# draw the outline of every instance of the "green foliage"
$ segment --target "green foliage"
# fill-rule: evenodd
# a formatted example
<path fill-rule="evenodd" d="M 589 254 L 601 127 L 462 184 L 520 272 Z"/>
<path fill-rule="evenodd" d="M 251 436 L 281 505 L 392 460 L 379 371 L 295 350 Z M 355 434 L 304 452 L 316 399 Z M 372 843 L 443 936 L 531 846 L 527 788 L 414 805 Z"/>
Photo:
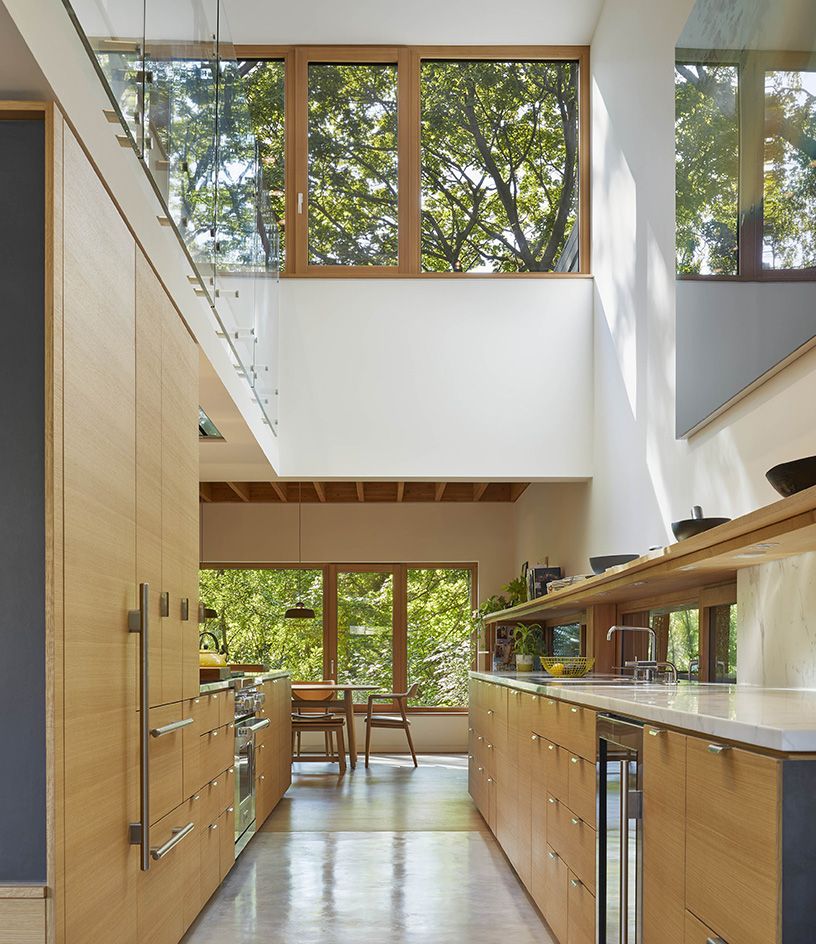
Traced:
<path fill-rule="evenodd" d="M 520 576 L 511 580 L 502 588 L 509 598 L 509 606 L 515 606 L 527 601 L 528 588 L 526 579 Z"/>
<path fill-rule="evenodd" d="M 578 64 L 554 62 L 430 61 L 422 64 L 421 79 L 422 268 L 427 271 L 550 271 L 556 267 L 578 215 Z"/>
<path fill-rule="evenodd" d="M 309 162 L 309 261 L 314 264 L 359 265 L 396 265 L 398 261 L 397 78 L 396 67 L 391 65 L 352 65 L 312 64 L 309 68 L 308 112 Z"/>
<path fill-rule="evenodd" d="M 530 655 L 534 656 L 541 653 L 543 646 L 543 628 L 538 624 L 531 624 L 517 623 L 514 629 L 514 650 L 516 654 L 523 655 Z"/>
<path fill-rule="evenodd" d="M 323 575 L 321 570 L 277 569 L 202 570 L 200 576 L 200 599 L 220 615 L 208 625 L 226 643 L 230 662 L 259 662 L 289 671 L 295 680 L 313 681 L 323 679 L 324 650 L 323 625 Z M 414 704 L 423 706 L 461 707 L 467 704 L 468 672 L 470 668 L 471 595 L 470 570 L 446 568 L 412 568 L 407 571 L 407 665 L 409 682 L 419 682 L 419 692 Z M 341 681 L 371 684 L 389 692 L 393 685 L 393 574 L 379 571 L 341 572 L 337 576 L 337 677 Z M 285 620 L 285 610 L 300 599 L 316 610 L 315 620 Z"/>
<path fill-rule="evenodd" d="M 677 63 L 675 85 L 676 111 L 676 215 L 677 271 L 682 274 L 736 274 L 738 266 L 737 226 L 739 181 L 739 121 L 737 113 L 737 67 L 729 65 L 715 66 Z"/>
<path fill-rule="evenodd" d="M 668 617 L 668 660 L 674 663 L 680 673 L 690 677 L 694 676 L 699 677 L 699 655 L 700 651 L 699 610 L 695 608 L 686 608 L 669 612 Z"/>

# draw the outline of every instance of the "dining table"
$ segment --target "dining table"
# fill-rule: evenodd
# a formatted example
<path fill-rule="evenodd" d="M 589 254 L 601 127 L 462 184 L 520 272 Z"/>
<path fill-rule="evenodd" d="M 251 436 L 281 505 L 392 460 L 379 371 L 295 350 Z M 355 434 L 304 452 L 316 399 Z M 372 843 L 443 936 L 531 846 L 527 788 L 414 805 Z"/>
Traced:
<path fill-rule="evenodd" d="M 304 708 L 323 708 L 341 710 L 345 713 L 347 728 L 347 746 L 350 766 L 355 769 L 357 761 L 357 749 L 354 722 L 354 703 L 353 698 L 355 692 L 368 692 L 380 690 L 381 686 L 338 683 L 317 683 L 295 682 L 291 687 L 294 697 L 299 693 L 309 693 L 309 697 L 300 699 L 293 697 L 293 709 L 298 710 Z M 326 699 L 315 697 L 325 693 Z"/>

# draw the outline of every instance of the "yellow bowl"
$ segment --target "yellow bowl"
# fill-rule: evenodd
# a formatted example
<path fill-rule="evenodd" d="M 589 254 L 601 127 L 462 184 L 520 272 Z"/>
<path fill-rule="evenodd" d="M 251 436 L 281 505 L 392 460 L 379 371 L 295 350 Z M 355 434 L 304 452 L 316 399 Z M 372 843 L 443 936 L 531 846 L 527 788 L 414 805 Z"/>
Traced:
<path fill-rule="evenodd" d="M 580 678 L 588 674 L 595 665 L 595 657 L 571 656 L 555 656 L 549 657 L 541 656 L 541 664 L 543 669 L 556 677 Z"/>

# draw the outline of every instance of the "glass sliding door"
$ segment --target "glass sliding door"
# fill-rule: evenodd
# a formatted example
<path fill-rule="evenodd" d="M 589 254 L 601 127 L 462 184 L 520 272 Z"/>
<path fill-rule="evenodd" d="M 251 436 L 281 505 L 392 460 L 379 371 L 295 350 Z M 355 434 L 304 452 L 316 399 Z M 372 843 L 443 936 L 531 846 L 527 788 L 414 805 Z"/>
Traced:
<path fill-rule="evenodd" d="M 373 685 L 384 691 L 392 691 L 394 683 L 394 598 L 395 573 L 392 567 L 349 567 L 336 571 L 336 678 L 339 683 Z M 355 692 L 355 701 L 366 702 L 367 694 Z"/>

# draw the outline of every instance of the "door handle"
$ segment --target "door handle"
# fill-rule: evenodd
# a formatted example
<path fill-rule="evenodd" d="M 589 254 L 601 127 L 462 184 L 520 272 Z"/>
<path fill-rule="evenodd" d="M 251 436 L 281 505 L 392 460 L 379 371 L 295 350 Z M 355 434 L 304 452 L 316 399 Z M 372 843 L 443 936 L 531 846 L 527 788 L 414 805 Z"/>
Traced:
<path fill-rule="evenodd" d="M 173 722 L 163 726 L 151 729 L 150 732 L 151 737 L 158 738 L 174 732 L 195 723 L 193 718 L 187 718 Z"/>
<path fill-rule="evenodd" d="M 151 858 L 158 861 L 168 854 L 174 848 L 195 828 L 193 821 L 182 827 L 172 829 L 172 837 L 161 846 L 150 850 Z"/>
<path fill-rule="evenodd" d="M 728 944 L 723 938 L 719 937 L 708 937 L 706 943 L 707 944 Z"/>
<path fill-rule="evenodd" d="M 128 612 L 128 626 L 129 632 L 139 633 L 139 744 L 140 766 L 140 822 L 130 824 L 130 844 L 140 846 L 140 870 L 149 871 L 152 853 L 149 840 L 150 819 L 149 812 L 149 668 L 148 658 L 149 652 L 149 584 L 141 582 L 139 590 L 139 609 Z"/>

